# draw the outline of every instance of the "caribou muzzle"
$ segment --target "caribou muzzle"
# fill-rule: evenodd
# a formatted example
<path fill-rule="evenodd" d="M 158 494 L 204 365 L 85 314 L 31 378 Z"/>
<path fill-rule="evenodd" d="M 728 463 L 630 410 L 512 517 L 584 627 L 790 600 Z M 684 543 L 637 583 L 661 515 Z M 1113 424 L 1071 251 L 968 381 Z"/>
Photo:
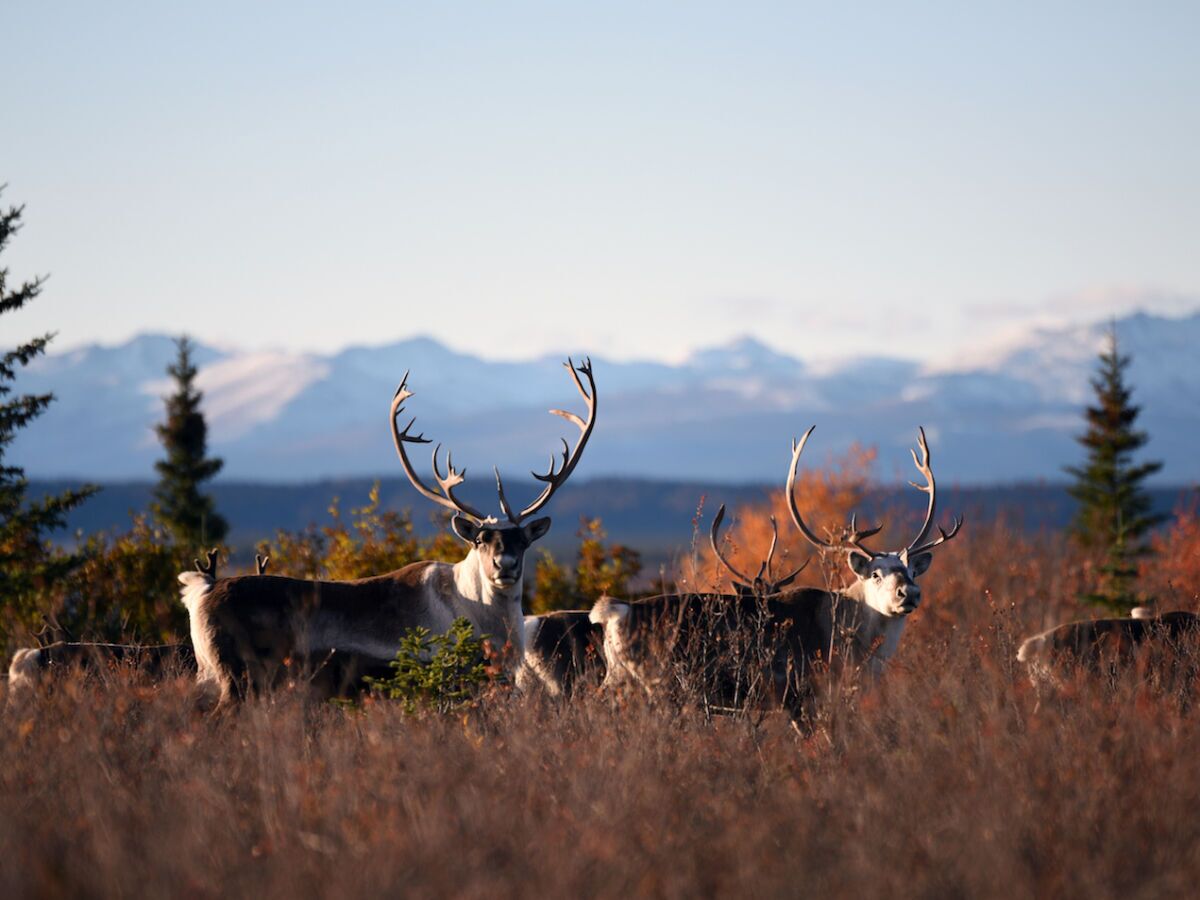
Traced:
<path fill-rule="evenodd" d="M 522 571 L 522 562 L 520 557 L 501 556 L 496 559 L 492 579 L 497 586 L 510 587 L 515 584 L 521 579 Z"/>

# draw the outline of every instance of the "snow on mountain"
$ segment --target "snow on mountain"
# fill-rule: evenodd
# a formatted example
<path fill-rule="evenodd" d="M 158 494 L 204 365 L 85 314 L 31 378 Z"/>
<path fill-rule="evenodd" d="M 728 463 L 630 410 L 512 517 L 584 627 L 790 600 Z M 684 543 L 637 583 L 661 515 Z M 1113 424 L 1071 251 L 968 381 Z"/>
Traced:
<path fill-rule="evenodd" d="M 296 355 L 276 351 L 246 354 L 219 360 L 204 368 L 197 377 L 197 385 L 206 397 L 205 411 L 213 425 L 213 439 L 218 442 L 237 439 L 259 425 L 277 419 L 292 401 L 315 383 L 328 377 L 333 367 L 328 361 L 309 355 Z M 144 391 L 160 398 L 171 391 L 171 382 L 169 377 L 143 386 Z"/>
<path fill-rule="evenodd" d="M 1092 323 L 1052 328 L 1042 327 L 990 349 L 975 352 L 973 370 L 988 374 L 1003 374 L 1033 386 L 1045 401 L 1080 405 L 1090 397 L 1089 379 L 1094 369 L 1095 358 L 1104 346 L 1110 325 L 1106 320 Z M 1195 348 L 1200 345 L 1200 311 L 1189 316 L 1173 318 L 1138 312 L 1121 319 L 1117 324 L 1122 352 L 1132 357 L 1131 381 L 1139 393 L 1154 394 L 1180 390 L 1193 398 L 1200 397 L 1200 381 Z M 946 369 L 961 371 L 968 368 L 960 357 L 957 364 Z"/>
<path fill-rule="evenodd" d="M 925 424 L 935 445 L 939 475 L 950 482 L 973 483 L 1061 477 L 1061 466 L 1077 459 L 1082 404 L 1108 322 L 1033 330 L 1016 342 L 978 350 L 950 365 L 871 357 L 810 365 L 748 337 L 696 351 L 679 366 L 647 361 L 613 363 L 593 354 L 600 395 L 600 422 L 580 474 L 780 482 L 785 474 L 790 438 L 815 422 L 814 461 L 857 441 L 880 446 L 880 477 L 902 477 L 917 424 Z M 579 408 L 578 397 L 555 357 L 519 362 L 492 362 L 451 350 L 431 338 L 417 337 L 379 346 L 355 346 L 327 356 L 279 351 L 243 353 L 198 345 L 196 353 L 213 451 L 226 459 L 225 478 L 280 480 L 396 472 L 397 467 L 384 415 L 402 373 L 411 369 L 409 414 L 418 416 L 417 430 L 454 448 L 456 463 L 470 466 L 477 480 L 495 464 L 516 475 L 539 466 L 569 428 L 545 411 L 552 407 Z M 20 376 L 19 391 L 54 391 L 58 401 L 10 447 L 11 458 L 32 476 L 80 475 L 106 480 L 150 477 L 159 450 L 153 431 L 170 385 L 163 371 L 174 356 L 174 343 L 162 335 L 142 335 L 118 346 L 90 346 L 40 359 Z M 1149 453 L 1167 462 L 1162 481 L 1200 480 L 1200 457 L 1193 449 L 1200 414 L 1200 314 L 1172 319 L 1138 313 L 1117 322 L 1123 349 L 1134 357 L 1131 379 L 1151 441 Z"/>

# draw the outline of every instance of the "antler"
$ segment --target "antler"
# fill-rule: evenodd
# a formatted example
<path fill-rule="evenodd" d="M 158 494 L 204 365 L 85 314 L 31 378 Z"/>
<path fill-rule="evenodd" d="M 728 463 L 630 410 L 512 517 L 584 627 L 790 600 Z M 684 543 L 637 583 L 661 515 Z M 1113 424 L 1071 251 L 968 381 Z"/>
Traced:
<path fill-rule="evenodd" d="M 720 563 L 742 583 L 734 582 L 734 587 L 744 587 L 758 595 L 774 594 L 791 583 L 801 573 L 812 559 L 807 559 L 800 567 L 778 581 L 771 581 L 771 566 L 778 540 L 778 531 L 775 516 L 770 517 L 773 535 L 767 558 L 760 566 L 757 575 L 752 579 L 737 570 L 721 552 L 719 544 L 718 535 L 725 513 L 725 505 L 721 504 L 715 516 L 710 532 L 710 541 L 714 555 Z"/>
<path fill-rule="evenodd" d="M 752 579 L 736 569 L 721 552 L 718 539 L 719 530 L 725 514 L 726 507 L 723 503 L 719 508 L 713 520 L 710 532 L 710 543 L 714 554 L 718 561 L 733 575 L 741 581 L 749 584 L 758 579 Z M 773 553 L 774 547 L 774 541 L 771 548 Z M 758 575 L 762 575 L 761 567 Z"/>
<path fill-rule="evenodd" d="M 580 436 L 574 448 L 570 448 L 566 440 L 562 439 L 562 452 L 561 469 L 555 456 L 551 456 L 548 471 L 543 474 L 532 472 L 533 477 L 546 485 L 534 501 L 515 514 L 507 501 L 499 471 L 495 470 L 498 492 L 502 511 L 513 524 L 518 524 L 542 508 L 569 477 L 575 468 L 590 437 L 595 424 L 596 404 L 596 388 L 590 357 L 577 367 L 570 357 L 564 364 L 587 407 L 587 421 L 573 413 L 560 409 L 550 409 L 550 413 L 561 417 L 576 425 L 580 430 Z M 587 379 L 588 385 L 586 389 L 580 378 L 580 373 Z"/>
<path fill-rule="evenodd" d="M 261 555 L 256 553 L 255 557 L 256 571 L 256 575 L 264 575 L 266 572 L 270 557 Z"/>
<path fill-rule="evenodd" d="M 926 482 L 923 486 L 912 481 L 908 483 L 929 496 L 925 519 L 917 536 L 905 549 L 905 554 L 912 555 L 927 551 L 953 538 L 960 530 L 963 521 L 957 515 L 949 532 L 937 525 L 940 537 L 922 545 L 932 526 L 936 507 L 936 485 L 932 471 L 930 453 L 923 427 L 919 427 L 918 443 L 921 454 L 919 458 L 916 450 L 910 449 L 914 464 Z"/>
<path fill-rule="evenodd" d="M 913 461 L 918 471 L 925 478 L 925 485 L 920 485 L 913 481 L 908 482 L 911 486 L 928 495 L 928 501 L 925 519 L 917 536 L 907 547 L 910 551 L 926 537 L 931 527 L 936 506 L 936 485 L 930 463 L 930 454 L 923 426 L 919 426 L 919 433 L 918 442 L 921 455 L 919 459 L 916 450 L 909 448 Z"/>
<path fill-rule="evenodd" d="M 202 564 L 198 558 L 194 559 L 194 564 L 197 571 L 216 580 L 217 576 L 217 564 L 219 551 L 218 548 L 214 548 L 206 553 L 207 560 L 207 564 Z"/>
<path fill-rule="evenodd" d="M 756 578 L 756 585 L 765 573 L 766 578 L 765 585 L 767 593 L 772 594 L 777 593 L 783 588 L 791 584 L 795 579 L 811 563 L 811 557 L 807 558 L 801 565 L 784 577 L 778 580 L 771 580 L 771 566 L 778 541 L 778 529 L 775 517 L 771 514 L 770 519 L 772 530 L 772 539 L 767 558 L 760 567 L 759 578 Z"/>
<path fill-rule="evenodd" d="M 906 552 L 910 555 L 915 555 L 929 550 L 944 543 L 957 535 L 964 520 L 962 516 L 955 516 L 951 529 L 948 532 L 938 524 L 939 538 L 916 547 L 909 548 Z"/>
<path fill-rule="evenodd" d="M 440 493 L 426 486 L 417 474 L 405 452 L 405 443 L 426 444 L 432 442 L 421 434 L 414 435 L 409 432 L 415 422 L 415 417 L 401 430 L 398 425 L 398 417 L 404 411 L 403 404 L 414 395 L 407 387 L 407 370 L 391 402 L 390 422 L 394 443 L 403 468 L 410 481 L 421 495 L 443 507 L 465 515 L 480 523 L 487 519 L 486 515 L 457 498 L 453 490 L 464 482 L 466 470 L 457 470 L 453 467 L 451 454 L 447 450 L 446 459 L 447 474 L 443 477 L 439 464 L 440 443 L 435 448 L 433 454 L 433 470 Z"/>
<path fill-rule="evenodd" d="M 843 546 L 856 550 L 870 557 L 880 556 L 878 552 L 874 551 L 862 544 L 862 541 L 882 531 L 882 526 L 861 530 L 857 529 L 857 522 L 856 513 L 852 513 L 847 535 L 844 539 Z"/>
<path fill-rule="evenodd" d="M 861 530 L 857 528 L 856 514 L 852 514 L 847 537 L 837 544 L 822 540 L 805 523 L 799 511 L 795 496 L 795 484 L 800 457 L 809 438 L 816 426 L 811 426 L 803 435 L 798 444 L 793 438 L 792 447 L 792 457 L 786 487 L 789 509 L 794 523 L 808 541 L 819 549 L 826 551 L 853 549 L 872 557 L 880 555 L 861 544 L 866 539 L 880 532 L 882 526 Z"/>
<path fill-rule="evenodd" d="M 550 409 L 551 413 L 566 419 L 579 427 L 581 434 L 573 450 L 563 439 L 561 468 L 553 455 L 547 473 L 531 473 L 535 479 L 544 482 L 546 486 L 532 503 L 515 514 L 508 501 L 499 470 L 494 468 L 500 505 L 504 515 L 515 525 L 542 508 L 572 473 L 594 428 L 596 407 L 596 389 L 590 357 L 579 367 L 569 358 L 565 365 L 587 406 L 587 421 L 566 410 Z M 453 490 L 465 481 L 466 470 L 454 469 L 450 451 L 445 455 L 446 473 L 442 473 L 439 459 L 441 443 L 434 448 L 432 463 L 438 490 L 429 489 L 420 479 L 407 456 L 404 445 L 410 443 L 431 443 L 422 433 L 413 435 L 410 430 L 415 423 L 415 417 L 401 430 L 397 422 L 405 401 L 414 395 L 407 387 L 407 371 L 393 398 L 390 419 L 394 442 L 406 475 L 420 494 L 442 506 L 468 516 L 481 523 L 490 517 L 459 499 Z M 578 374 L 586 376 L 588 384 L 586 389 Z"/>

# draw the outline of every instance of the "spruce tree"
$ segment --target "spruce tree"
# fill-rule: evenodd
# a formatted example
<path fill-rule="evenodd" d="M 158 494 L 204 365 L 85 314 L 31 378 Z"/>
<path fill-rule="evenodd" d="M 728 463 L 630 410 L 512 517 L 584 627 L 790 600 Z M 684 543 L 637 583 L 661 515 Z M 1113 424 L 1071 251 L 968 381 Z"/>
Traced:
<path fill-rule="evenodd" d="M 1154 461 L 1134 463 L 1134 453 L 1147 443 L 1147 434 L 1133 427 L 1141 409 L 1131 402 L 1131 391 L 1124 379 L 1131 357 L 1120 353 L 1115 324 L 1110 327 L 1107 343 L 1100 355 L 1097 373 L 1091 380 L 1097 402 L 1086 410 L 1087 430 L 1076 439 L 1087 450 L 1086 464 L 1065 468 L 1075 479 L 1068 492 L 1079 503 L 1071 529 L 1080 546 L 1103 555 L 1097 587 L 1081 599 L 1119 614 L 1125 614 L 1140 602 L 1135 592 L 1138 558 L 1147 552 L 1147 533 L 1165 517 L 1153 513 L 1151 500 L 1143 485 L 1144 480 L 1161 469 L 1163 463 Z"/>
<path fill-rule="evenodd" d="M 215 510 L 212 498 L 200 492 L 200 484 L 216 475 L 223 467 L 223 459 L 207 457 L 207 427 L 200 405 L 203 396 L 194 383 L 198 371 L 192 360 L 192 344 L 185 335 L 176 341 L 177 358 L 166 370 L 176 384 L 176 392 L 166 399 L 166 421 L 155 428 L 166 451 L 166 458 L 154 464 L 160 478 L 155 490 L 155 513 L 187 553 L 221 542 L 227 534 L 228 524 Z"/>
<path fill-rule="evenodd" d="M 13 385 L 19 370 L 44 353 L 54 334 L 47 334 L 31 339 L 0 355 L 0 602 L 4 613 L 0 631 L 7 632 L 15 625 L 36 625 L 39 591 L 63 576 L 78 563 L 78 559 L 55 549 L 48 541 L 50 533 L 65 526 L 67 514 L 99 489 L 92 485 L 32 501 L 27 498 L 28 482 L 22 468 L 4 463 L 4 454 L 20 430 L 42 414 L 53 401 L 53 394 L 15 394 Z M 8 269 L 0 266 L 0 316 L 15 312 L 39 297 L 45 280 L 41 277 L 10 286 Z M 0 210 L 0 254 L 21 226 L 22 207 Z"/>

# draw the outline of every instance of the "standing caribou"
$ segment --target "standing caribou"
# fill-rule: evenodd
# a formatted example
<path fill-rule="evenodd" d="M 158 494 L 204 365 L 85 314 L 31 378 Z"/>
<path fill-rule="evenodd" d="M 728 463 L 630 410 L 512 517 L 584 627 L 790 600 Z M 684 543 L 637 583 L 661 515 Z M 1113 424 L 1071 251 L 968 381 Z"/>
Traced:
<path fill-rule="evenodd" d="M 401 429 L 398 421 L 412 392 L 407 389 L 407 372 L 393 398 L 389 418 L 395 448 L 406 476 L 420 495 L 453 512 L 452 530 L 471 547 L 466 557 L 455 565 L 423 560 L 384 575 L 350 581 L 312 581 L 265 575 L 218 580 L 197 571 L 179 575 L 202 684 L 216 688 L 222 700 L 230 698 L 247 680 L 253 688 L 270 684 L 274 672 L 289 658 L 335 651 L 383 663 L 392 660 L 406 631 L 419 625 L 437 633 L 446 632 L 457 617 L 466 617 L 478 633 L 513 647 L 511 664 L 519 662 L 525 645 L 521 606 L 525 550 L 550 530 L 550 518 L 529 518 L 542 509 L 573 472 L 594 429 L 596 409 L 596 389 L 590 359 L 577 366 L 569 359 L 564 365 L 586 405 L 586 419 L 558 408 L 549 412 L 573 423 L 581 432 L 573 449 L 564 439 L 561 463 L 552 455 L 548 472 L 532 474 L 545 486 L 532 502 L 515 512 L 508 501 L 498 469 L 495 473 L 500 509 L 508 521 L 503 523 L 461 500 L 454 490 L 464 482 L 466 471 L 455 469 L 448 450 L 442 474 L 439 443 L 433 451 L 433 472 L 438 489 L 429 488 L 416 473 L 405 447 L 431 442 L 421 434 L 412 434 L 415 418 Z"/>
<path fill-rule="evenodd" d="M 605 677 L 604 626 L 586 610 L 559 610 L 526 617 L 526 653 L 517 674 L 517 687 L 528 689 L 538 686 L 553 697 L 569 696 L 581 680 L 587 684 L 590 675 L 598 682 Z M 718 536 L 725 517 L 725 505 L 716 512 L 709 535 L 714 557 L 733 577 L 732 586 L 736 595 L 703 595 L 729 608 L 738 605 L 740 600 L 776 594 L 793 582 L 808 563 L 776 581 L 772 580 L 771 569 L 779 539 L 774 516 L 770 517 L 772 538 L 767 556 L 754 578 L 742 575 L 722 553 Z"/>
<path fill-rule="evenodd" d="M 589 610 L 562 610 L 525 617 L 525 655 L 517 675 L 518 687 L 527 690 L 538 686 L 553 697 L 570 696 L 582 679 L 587 684 L 590 675 L 597 682 L 605 676 L 604 644 L 605 630 L 598 621 L 593 620 Z M 726 509 L 723 504 L 715 516 L 710 534 L 710 542 L 715 558 L 736 580 L 731 582 L 737 596 L 709 596 L 727 606 L 738 603 L 739 598 L 764 596 L 778 593 L 798 576 L 807 563 L 780 579 L 772 580 L 771 569 L 778 540 L 775 518 L 771 517 L 773 535 L 768 555 L 753 579 L 739 572 L 721 552 L 718 537 Z"/>
<path fill-rule="evenodd" d="M 848 535 L 835 543 L 821 539 L 806 524 L 795 499 L 795 481 L 801 455 L 813 428 L 794 443 L 786 488 L 792 520 L 805 539 L 822 552 L 845 553 L 855 580 L 844 592 L 805 588 L 781 591 L 801 570 L 772 583 L 769 572 L 770 555 L 753 580 L 735 571 L 718 551 L 717 538 L 723 507 L 714 521 L 711 538 L 719 560 L 735 573 L 737 595 L 669 595 L 626 603 L 603 597 L 591 610 L 590 620 L 604 628 L 604 650 L 607 668 L 606 685 L 632 681 L 652 693 L 662 682 L 663 663 L 701 664 L 707 681 L 703 688 L 723 702 L 730 702 L 754 677 L 740 670 L 741 660 L 731 667 L 718 657 L 736 644 L 743 648 L 736 655 L 746 659 L 747 631 L 758 634 L 760 657 L 776 700 L 796 712 L 807 693 L 808 670 L 816 660 L 834 658 L 879 675 L 897 648 L 907 618 L 921 603 L 920 577 L 932 562 L 932 550 L 957 536 L 963 521 L 956 517 L 949 531 L 938 526 L 939 537 L 927 540 L 935 521 L 936 489 L 924 430 L 919 431 L 920 458 L 913 450 L 913 460 L 925 483 L 912 485 L 928 495 L 926 517 L 916 537 L 899 551 L 882 552 L 869 549 L 864 542 L 882 528 L 859 530 L 852 515 Z"/>

